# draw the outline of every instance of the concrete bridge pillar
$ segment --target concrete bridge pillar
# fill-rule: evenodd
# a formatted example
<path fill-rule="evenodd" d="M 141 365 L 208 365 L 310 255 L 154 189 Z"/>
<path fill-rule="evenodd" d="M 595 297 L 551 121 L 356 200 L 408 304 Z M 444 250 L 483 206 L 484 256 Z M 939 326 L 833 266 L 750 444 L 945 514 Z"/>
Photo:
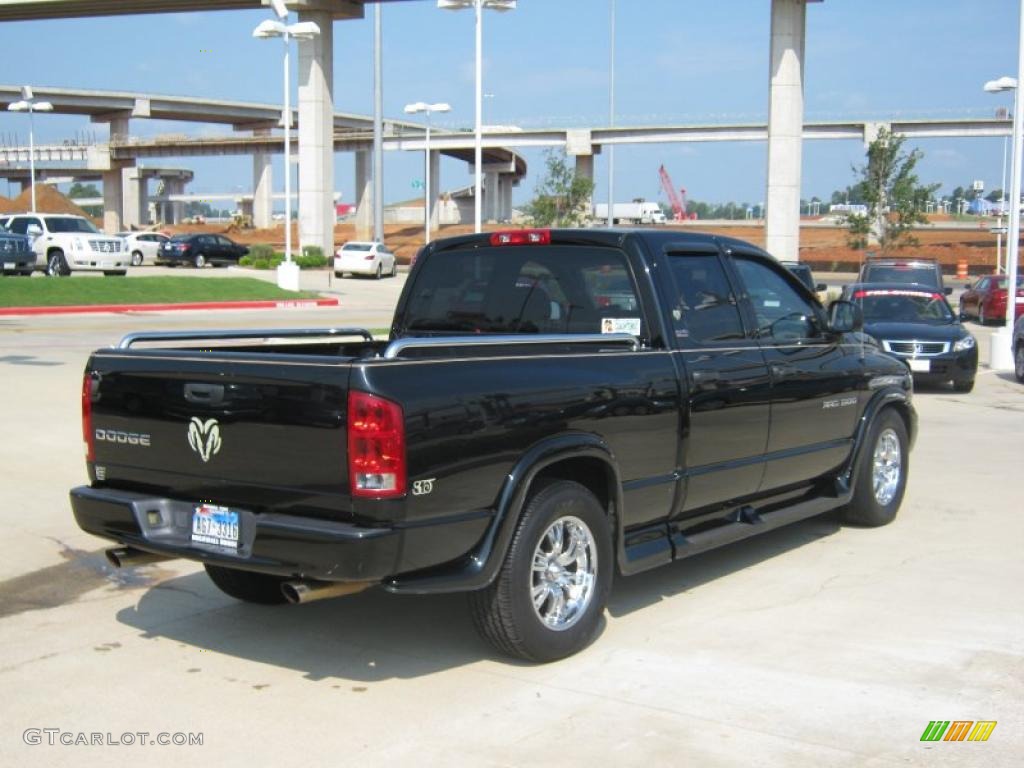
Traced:
<path fill-rule="evenodd" d="M 796 261 L 799 257 L 799 212 L 801 181 L 802 135 L 804 103 L 803 84 L 803 68 L 806 28 L 806 0 L 772 0 L 771 13 L 770 70 L 770 88 L 766 209 L 766 250 L 779 259 Z"/>
<path fill-rule="evenodd" d="M 254 227 L 264 229 L 272 226 L 273 199 L 272 194 L 272 154 L 264 152 L 256 152 L 253 157 L 253 200 L 248 203 L 248 211 L 242 206 L 243 214 L 250 216 Z M 253 130 L 253 136 L 269 136 L 272 132 L 267 128 Z"/>
<path fill-rule="evenodd" d="M 104 171 L 102 179 L 103 193 L 103 229 L 107 234 L 112 234 L 122 230 L 123 211 L 124 203 L 123 193 L 124 189 L 122 168 L 118 166 L 110 170 Z"/>
<path fill-rule="evenodd" d="M 299 40 L 298 95 L 298 150 L 301 172 L 298 180 L 300 245 L 320 246 L 326 256 L 333 252 L 335 214 L 333 200 L 334 181 L 333 112 L 333 13 L 325 10 L 299 11 L 299 20 L 315 22 L 320 28 L 320 34 L 310 40 Z"/>
<path fill-rule="evenodd" d="M 111 168 L 103 172 L 103 195 L 104 199 L 103 214 L 103 230 L 108 233 L 115 233 L 123 230 L 125 217 L 124 194 L 125 187 L 124 180 L 123 165 L 111 162 Z M 124 142 L 128 139 L 130 119 L 126 116 L 109 118 L 109 139 L 110 143 Z"/>
<path fill-rule="evenodd" d="M 123 169 L 123 212 L 122 227 L 126 229 L 137 228 L 148 223 L 148 204 L 149 200 L 147 182 L 140 169 L 136 167 Z"/>
<path fill-rule="evenodd" d="M 575 175 L 580 178 L 593 182 L 594 174 L 594 154 L 587 155 L 575 155 Z M 593 196 L 591 193 L 586 202 L 586 211 L 588 216 L 593 212 Z"/>
<path fill-rule="evenodd" d="M 436 229 L 438 225 L 438 205 L 440 185 L 440 152 L 436 150 L 431 150 L 427 161 L 429 164 L 430 174 L 430 188 L 425 190 L 425 206 L 427 207 L 426 214 L 429 218 L 431 229 L 436 234 Z"/>
<path fill-rule="evenodd" d="M 373 195 L 371 166 L 372 154 L 370 150 L 359 150 L 354 153 L 354 178 L 355 186 L 354 193 L 356 206 L 355 225 L 355 238 L 361 240 L 368 240 L 372 238 Z"/>
<path fill-rule="evenodd" d="M 512 218 L 512 194 L 514 183 L 514 176 L 510 174 L 502 174 L 499 178 L 499 188 L 500 192 L 498 204 L 498 219 L 502 222 L 510 222 Z"/>
<path fill-rule="evenodd" d="M 490 223 L 495 222 L 497 218 L 497 205 L 499 194 L 499 173 L 495 171 L 484 171 L 482 208 L 484 221 Z"/>
<path fill-rule="evenodd" d="M 184 202 L 178 201 L 173 201 L 169 203 L 169 215 L 166 221 L 169 224 L 180 224 L 184 218 L 184 210 L 185 206 Z M 177 195 L 184 194 L 185 186 L 185 181 L 181 179 L 175 179 L 171 178 L 166 180 L 166 189 L 168 195 Z"/>

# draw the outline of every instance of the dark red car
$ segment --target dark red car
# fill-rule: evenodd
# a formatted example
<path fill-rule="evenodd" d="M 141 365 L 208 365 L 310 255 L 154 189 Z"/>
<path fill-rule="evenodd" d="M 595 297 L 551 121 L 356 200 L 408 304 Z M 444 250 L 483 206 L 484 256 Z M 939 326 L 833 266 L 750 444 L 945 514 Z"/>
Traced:
<path fill-rule="evenodd" d="M 1007 275 L 988 275 L 979 278 L 975 284 L 967 289 L 960 297 L 960 315 L 962 319 L 976 318 L 983 326 L 991 321 L 1001 325 L 1006 314 L 1007 290 Z M 1017 274 L 1015 319 L 1021 317 L 1024 312 L 1024 275 Z"/>

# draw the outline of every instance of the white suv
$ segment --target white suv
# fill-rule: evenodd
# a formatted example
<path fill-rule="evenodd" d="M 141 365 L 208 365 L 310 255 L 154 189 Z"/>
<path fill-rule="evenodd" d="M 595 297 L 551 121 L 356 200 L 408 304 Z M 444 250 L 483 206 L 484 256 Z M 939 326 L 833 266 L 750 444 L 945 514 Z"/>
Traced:
<path fill-rule="evenodd" d="M 45 270 L 46 274 L 52 276 L 68 276 L 73 271 L 102 271 L 105 275 L 125 276 L 130 259 L 121 238 L 103 234 L 87 219 L 80 216 L 61 214 L 30 213 L 13 215 L 7 221 L 7 227 L 12 232 L 27 235 L 32 242 L 32 248 L 36 255 L 36 268 Z"/>

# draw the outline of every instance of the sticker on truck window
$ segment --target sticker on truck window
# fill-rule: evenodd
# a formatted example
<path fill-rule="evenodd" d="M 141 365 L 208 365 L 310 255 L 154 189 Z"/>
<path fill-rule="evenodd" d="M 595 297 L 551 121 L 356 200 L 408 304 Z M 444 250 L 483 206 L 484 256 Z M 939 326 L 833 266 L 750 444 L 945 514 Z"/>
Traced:
<path fill-rule="evenodd" d="M 626 333 L 636 336 L 640 336 L 641 324 L 640 318 L 603 318 L 601 325 L 601 333 L 605 334 L 610 333 Z"/>

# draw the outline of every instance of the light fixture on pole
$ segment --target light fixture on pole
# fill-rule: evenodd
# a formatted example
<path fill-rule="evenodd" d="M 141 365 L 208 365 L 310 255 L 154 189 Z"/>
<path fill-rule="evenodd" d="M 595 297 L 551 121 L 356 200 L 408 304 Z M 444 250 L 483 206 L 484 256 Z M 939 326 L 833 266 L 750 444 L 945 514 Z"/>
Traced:
<path fill-rule="evenodd" d="M 404 112 L 408 114 L 426 113 L 425 146 L 425 200 L 424 204 L 425 212 L 425 245 L 430 242 L 430 231 L 432 203 L 430 141 L 431 133 L 431 114 L 435 112 L 443 113 L 451 111 L 451 106 L 447 103 L 440 103 L 428 104 L 421 101 L 404 106 Z"/>
<path fill-rule="evenodd" d="M 996 230 L 997 238 L 997 250 L 996 273 L 1000 273 L 1002 260 L 1001 253 L 1001 246 L 1003 229 L 1002 224 L 1002 217 L 1005 210 L 1006 196 L 1006 164 L 1007 146 L 1006 137 L 1004 137 L 1003 148 L 1003 157 L 1001 169 L 1002 173 L 1002 180 Z M 1017 80 L 1006 75 L 995 80 L 990 80 L 984 84 L 983 89 L 989 93 L 998 93 L 1016 90 Z"/>
<path fill-rule="evenodd" d="M 1004 326 L 992 334 L 990 366 L 993 370 L 1009 371 L 1014 369 L 1013 352 L 1011 348 L 1015 315 L 1020 229 L 1021 168 L 1022 152 L 1024 148 L 1024 124 L 1020 112 L 1020 89 L 1015 86 L 1024 79 L 1024 0 L 1020 0 L 1019 9 L 1018 52 L 1018 75 L 1016 79 L 1005 76 L 986 84 L 985 90 L 991 92 L 1013 89 L 1014 95 L 1010 185 L 1009 201 L 1010 205 L 1006 263 L 1007 293 L 1006 320 Z"/>
<path fill-rule="evenodd" d="M 460 10 L 470 8 L 475 10 L 476 47 L 475 62 L 475 80 L 476 84 L 475 103 L 475 133 L 474 156 L 475 182 L 474 187 L 474 230 L 477 234 L 481 231 L 482 207 L 482 10 L 486 8 L 498 11 L 510 11 L 516 8 L 517 0 L 437 0 L 437 8 L 447 10 Z"/>
<path fill-rule="evenodd" d="M 30 171 L 31 205 L 31 209 L 34 214 L 37 208 L 36 201 L 34 154 L 34 123 L 33 116 L 34 112 L 49 112 L 53 110 L 53 104 L 47 101 L 39 101 L 34 99 L 31 86 L 26 85 L 21 88 L 22 99 L 8 105 L 8 110 L 15 112 L 28 111 L 30 123 L 30 151 L 29 155 Z"/>
<path fill-rule="evenodd" d="M 284 104 L 282 114 L 284 133 L 285 207 L 285 260 L 278 268 L 278 284 L 282 289 L 299 291 L 299 269 L 292 259 L 291 222 L 291 133 L 292 112 L 290 104 L 290 72 L 289 65 L 290 45 L 291 39 L 308 40 L 320 34 L 319 26 L 314 22 L 299 22 L 291 25 L 284 23 L 289 13 L 283 0 L 271 0 L 275 12 L 279 20 L 269 19 L 261 22 L 253 32 L 253 37 L 261 39 L 282 38 L 284 43 L 284 62 L 283 66 L 284 94 Z"/>

